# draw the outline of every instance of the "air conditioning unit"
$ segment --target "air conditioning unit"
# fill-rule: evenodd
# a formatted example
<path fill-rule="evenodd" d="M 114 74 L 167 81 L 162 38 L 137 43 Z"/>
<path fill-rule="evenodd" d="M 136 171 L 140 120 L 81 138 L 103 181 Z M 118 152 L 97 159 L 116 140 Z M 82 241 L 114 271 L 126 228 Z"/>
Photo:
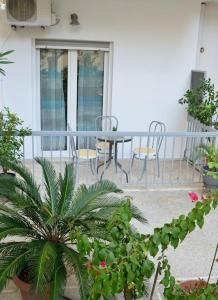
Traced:
<path fill-rule="evenodd" d="M 51 0 L 7 0 L 6 3 L 5 17 L 8 24 L 15 26 L 50 26 L 55 23 L 56 19 L 55 15 L 52 12 L 52 5 Z"/>

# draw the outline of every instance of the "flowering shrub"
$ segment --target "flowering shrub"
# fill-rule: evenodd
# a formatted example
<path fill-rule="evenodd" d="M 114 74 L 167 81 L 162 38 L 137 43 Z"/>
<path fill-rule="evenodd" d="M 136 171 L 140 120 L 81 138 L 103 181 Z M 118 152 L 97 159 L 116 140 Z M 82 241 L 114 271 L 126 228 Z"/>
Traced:
<path fill-rule="evenodd" d="M 125 299 L 139 298 L 147 293 L 146 279 L 151 277 L 154 271 L 154 264 L 148 257 L 145 236 L 134 231 L 130 223 L 132 216 L 130 212 L 130 202 L 128 202 L 116 212 L 107 227 L 108 233 L 106 237 L 109 241 L 107 243 L 97 240 L 89 243 L 87 237 L 81 235 L 80 240 L 86 241 L 82 248 L 87 249 L 86 254 L 89 259 L 86 264 L 87 276 L 91 282 L 91 286 L 89 299 L 95 300 L 104 297 L 104 298 L 124 292 L 123 293 Z M 77 250 L 81 253 L 80 249 Z"/>
<path fill-rule="evenodd" d="M 125 299 L 136 299 L 144 296 L 147 292 L 146 280 L 150 278 L 153 274 L 155 269 L 152 258 L 161 252 L 160 261 L 160 272 L 163 274 L 162 283 L 164 287 L 164 294 L 167 299 L 196 299 L 194 298 L 179 298 L 183 292 L 176 282 L 175 278 L 171 275 L 169 263 L 165 254 L 165 250 L 170 246 L 177 248 L 187 235 L 193 231 L 197 226 L 202 228 L 205 216 L 218 205 L 217 191 L 213 191 L 207 198 L 200 201 L 198 194 L 194 192 L 189 193 L 190 198 L 193 203 L 197 202 L 194 208 L 189 212 L 187 216 L 183 215 L 160 228 L 155 228 L 153 235 L 143 235 L 133 230 L 130 223 L 132 216 L 129 209 L 131 204 L 128 202 L 123 205 L 123 207 L 119 208 L 112 218 L 107 227 L 107 235 L 103 238 L 107 238 L 107 242 L 99 240 L 90 241 L 86 235 L 78 234 L 78 241 L 77 245 L 79 254 L 86 256 L 87 261 L 85 265 L 86 269 L 86 277 L 91 285 L 88 299 L 93 300 L 110 297 L 118 294 L 123 293 Z"/>

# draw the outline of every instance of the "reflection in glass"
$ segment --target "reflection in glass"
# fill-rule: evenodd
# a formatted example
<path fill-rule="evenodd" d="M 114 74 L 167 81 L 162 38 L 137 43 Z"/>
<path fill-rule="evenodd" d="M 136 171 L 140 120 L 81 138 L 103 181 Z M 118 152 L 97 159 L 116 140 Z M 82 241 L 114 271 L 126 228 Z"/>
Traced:
<path fill-rule="evenodd" d="M 67 50 L 45 49 L 41 49 L 40 54 L 40 80 L 41 102 L 41 131 L 62 131 L 67 130 L 67 90 L 68 58 L 68 54 Z M 67 138 L 63 137 L 42 137 L 42 150 L 46 151 L 51 150 L 67 150 Z"/>
<path fill-rule="evenodd" d="M 96 117 L 102 115 L 103 105 L 103 95 L 104 73 L 104 52 L 100 51 L 94 51 L 82 50 L 78 52 L 78 81 L 77 116 L 77 131 L 90 131 L 95 130 L 95 121 Z M 94 140 L 91 142 L 84 138 L 80 140 L 80 147 L 94 147 Z"/>

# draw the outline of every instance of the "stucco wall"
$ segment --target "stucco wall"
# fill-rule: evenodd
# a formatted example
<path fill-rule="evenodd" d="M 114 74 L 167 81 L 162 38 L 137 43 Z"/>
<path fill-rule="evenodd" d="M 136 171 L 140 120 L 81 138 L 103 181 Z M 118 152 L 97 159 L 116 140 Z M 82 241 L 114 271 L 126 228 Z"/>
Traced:
<path fill-rule="evenodd" d="M 0 20 L 0 50 L 16 49 L 11 58 L 15 63 L 7 68 L 7 78 L 1 79 L 0 85 L 1 105 L 8 105 L 23 118 L 26 124 L 36 130 L 36 112 L 32 103 L 36 100 L 33 82 L 34 62 L 34 58 L 32 54 L 32 38 L 55 38 L 114 41 L 112 108 L 112 113 L 118 117 L 121 130 L 145 130 L 151 120 L 156 119 L 164 121 L 167 125 L 168 130 L 182 130 L 186 128 L 186 114 L 183 108 L 178 104 L 178 100 L 189 86 L 191 69 L 195 69 L 200 8 L 200 1 L 180 0 L 91 0 L 54 0 L 54 9 L 61 18 L 61 22 L 56 26 L 47 29 L 43 32 L 39 29 L 28 28 L 20 29 L 16 32 L 12 30 Z M 78 13 L 81 25 L 78 29 L 70 26 L 70 13 Z"/>
<path fill-rule="evenodd" d="M 203 24 L 201 43 L 201 47 L 204 47 L 204 52 L 200 54 L 199 65 L 199 69 L 203 70 L 207 72 L 207 77 L 210 77 L 215 84 L 216 89 L 218 89 L 218 3 L 208 3 L 206 6 L 203 21 L 202 19 Z"/>

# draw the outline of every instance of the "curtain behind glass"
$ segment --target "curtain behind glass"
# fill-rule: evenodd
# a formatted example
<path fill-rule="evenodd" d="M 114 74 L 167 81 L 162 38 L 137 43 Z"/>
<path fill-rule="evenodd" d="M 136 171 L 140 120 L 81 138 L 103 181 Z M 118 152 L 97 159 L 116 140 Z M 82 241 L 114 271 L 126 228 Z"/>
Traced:
<path fill-rule="evenodd" d="M 78 81 L 77 116 L 77 131 L 90 131 L 95 130 L 95 121 L 96 117 L 102 115 L 103 107 L 103 95 L 104 73 L 104 52 L 100 51 L 94 51 L 82 50 L 78 52 Z M 88 139 L 84 138 L 80 140 L 80 147 L 88 148 L 95 147 L 95 139 L 91 140 L 86 140 Z"/>
<path fill-rule="evenodd" d="M 45 49 L 41 49 L 40 54 L 40 80 L 41 102 L 41 131 L 63 131 L 67 130 L 67 85 L 68 63 L 68 54 L 67 50 Z M 60 137 L 42 137 L 42 150 L 46 151 L 53 150 L 67 150 L 67 138 L 63 137 L 59 138 Z"/>

